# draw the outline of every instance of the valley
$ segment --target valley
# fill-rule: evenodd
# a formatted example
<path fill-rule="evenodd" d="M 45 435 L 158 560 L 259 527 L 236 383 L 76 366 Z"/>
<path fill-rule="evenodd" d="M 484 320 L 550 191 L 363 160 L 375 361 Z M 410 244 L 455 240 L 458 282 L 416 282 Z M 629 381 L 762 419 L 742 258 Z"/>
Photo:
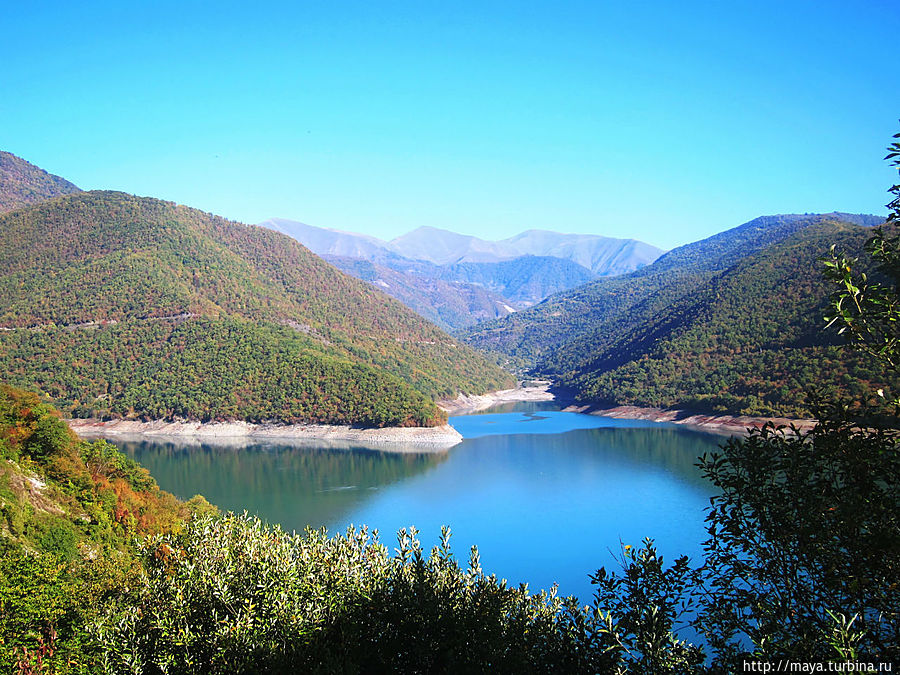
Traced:
<path fill-rule="evenodd" d="M 900 665 L 900 213 L 896 3 L 563 2 L 559 3 L 102 3 L 4 3 L 0 102 L 0 672 L 22 675 L 716 675 L 755 672 L 894 672 Z"/>

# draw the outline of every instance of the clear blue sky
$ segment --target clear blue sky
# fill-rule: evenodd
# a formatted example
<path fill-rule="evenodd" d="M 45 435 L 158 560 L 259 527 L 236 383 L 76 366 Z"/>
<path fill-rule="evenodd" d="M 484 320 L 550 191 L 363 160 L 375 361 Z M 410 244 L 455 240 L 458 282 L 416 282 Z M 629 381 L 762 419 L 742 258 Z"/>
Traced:
<path fill-rule="evenodd" d="M 891 135 L 900 129 L 900 2 L 490 2 L 121 2 L 9 2 L 2 9 L 3 53 L 0 70 L 0 146 L 87 189 L 106 188 L 165 198 L 249 223 L 277 216 L 389 238 L 424 224 L 497 239 L 532 227 L 638 238 L 665 248 L 690 242 L 766 213 L 841 211 L 885 213 L 886 190 L 896 176 L 882 159 Z"/>

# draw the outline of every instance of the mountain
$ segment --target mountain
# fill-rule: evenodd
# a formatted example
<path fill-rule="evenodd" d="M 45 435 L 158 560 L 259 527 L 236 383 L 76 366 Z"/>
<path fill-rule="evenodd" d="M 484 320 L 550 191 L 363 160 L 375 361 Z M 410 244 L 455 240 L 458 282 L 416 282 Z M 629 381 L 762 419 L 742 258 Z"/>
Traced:
<path fill-rule="evenodd" d="M 389 241 L 389 247 L 395 252 L 407 258 L 418 260 L 424 260 L 440 265 L 462 262 L 494 262 L 514 258 L 521 254 L 516 249 L 501 242 L 483 240 L 473 236 L 464 235 L 433 227 L 423 226 Z"/>
<path fill-rule="evenodd" d="M 410 271 L 403 271 L 384 265 L 358 258 L 324 255 L 324 259 L 346 273 L 373 285 L 398 300 L 423 317 L 448 330 L 467 327 L 479 322 L 505 316 L 516 310 L 506 298 L 478 285 L 439 278 L 440 267 L 411 261 Z"/>
<path fill-rule="evenodd" d="M 0 215 L 0 364 L 12 385 L 40 387 L 70 414 L 162 418 L 271 420 L 382 425 L 434 424 L 443 418 L 432 399 L 510 386 L 509 376 L 396 301 L 335 269 L 287 236 L 263 228 L 236 223 L 173 203 L 112 192 L 95 191 L 70 195 Z"/>
<path fill-rule="evenodd" d="M 587 269 L 567 259 L 549 256 L 524 255 L 513 259 L 489 263 L 469 262 L 440 266 L 433 272 L 441 278 L 455 282 L 462 282 L 484 288 L 499 295 L 516 308 L 528 307 L 555 293 L 581 285 L 593 279 L 594 275 Z"/>
<path fill-rule="evenodd" d="M 587 284 L 549 297 L 540 304 L 499 321 L 487 322 L 469 330 L 464 336 L 467 341 L 480 348 L 507 354 L 522 366 L 530 367 L 577 336 L 596 329 L 606 320 L 617 316 L 623 323 L 620 330 L 627 331 L 634 326 L 632 308 L 644 303 L 647 311 L 662 311 L 672 300 L 729 268 L 742 258 L 764 249 L 816 223 L 833 220 L 867 226 L 880 224 L 884 220 L 875 216 L 833 213 L 824 215 L 806 214 L 763 216 L 700 241 L 685 245 L 668 252 L 649 265 L 626 275 L 597 279 Z"/>
<path fill-rule="evenodd" d="M 528 307 L 555 293 L 583 284 L 598 275 L 617 274 L 634 270 L 656 259 L 662 251 L 636 240 L 622 240 L 592 235 L 569 235 L 539 230 L 531 230 L 502 241 L 494 242 L 430 227 L 422 227 L 388 242 L 370 236 L 314 227 L 284 219 L 270 219 L 260 225 L 290 235 L 349 274 L 372 283 L 427 318 L 448 329 L 460 329 Z"/>
<path fill-rule="evenodd" d="M 452 265 L 437 265 L 424 261 L 415 261 L 391 254 L 387 257 L 378 257 L 376 262 L 358 258 L 328 255 L 322 257 L 343 271 L 373 285 L 399 300 L 422 316 L 449 330 L 466 328 L 480 322 L 504 316 L 532 305 L 553 293 L 585 283 L 593 278 L 589 271 L 570 261 L 551 257 L 524 256 L 494 263 L 463 263 Z"/>
<path fill-rule="evenodd" d="M 547 256 L 568 260 L 589 270 L 596 276 L 613 276 L 627 273 L 651 263 L 661 255 L 663 251 L 646 243 L 631 239 L 616 239 L 595 235 L 565 234 L 543 230 L 532 229 L 506 239 L 501 242 L 514 248 L 520 255 Z"/>
<path fill-rule="evenodd" d="M 4 213 L 18 208 L 68 194 L 80 192 L 79 188 L 61 177 L 51 174 L 8 152 L 0 151 L 0 213 Z"/>
<path fill-rule="evenodd" d="M 615 275 L 630 272 L 654 261 L 663 251 L 640 241 L 591 235 L 564 234 L 542 230 L 530 230 L 503 240 L 491 241 L 431 227 L 421 227 L 411 232 L 391 240 L 387 245 L 393 251 L 408 258 L 429 261 L 439 265 L 462 263 L 486 263 L 512 259 L 522 256 L 546 256 L 568 260 L 587 269 L 595 276 Z"/>
<path fill-rule="evenodd" d="M 300 222 L 277 218 L 273 218 L 263 222 L 258 225 L 289 235 L 318 255 L 323 256 L 327 255 L 365 259 L 370 260 L 391 255 L 391 251 L 387 247 L 386 243 L 374 237 L 366 235 L 310 226 Z"/>
<path fill-rule="evenodd" d="M 515 361 L 557 381 L 584 404 L 674 407 L 745 414 L 801 416 L 811 413 L 806 389 L 845 391 L 869 376 L 854 358 L 836 349 L 836 337 L 822 330 L 828 292 L 819 260 L 833 243 L 849 253 L 858 252 L 869 233 L 864 226 L 880 224 L 881 218 L 837 213 L 822 215 L 792 215 L 760 218 L 705 240 L 676 249 L 649 266 L 624 277 L 597 280 L 581 288 L 554 296 L 534 308 L 472 329 L 467 336 L 472 344 L 506 353 Z"/>

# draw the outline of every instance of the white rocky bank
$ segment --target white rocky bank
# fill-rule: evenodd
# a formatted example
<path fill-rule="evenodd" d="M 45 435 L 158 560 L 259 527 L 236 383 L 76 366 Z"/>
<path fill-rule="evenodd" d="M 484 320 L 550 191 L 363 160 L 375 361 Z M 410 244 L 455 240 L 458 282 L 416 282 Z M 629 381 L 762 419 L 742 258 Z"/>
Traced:
<path fill-rule="evenodd" d="M 80 436 L 88 438 L 116 438 L 124 440 L 147 440 L 153 438 L 195 439 L 203 443 L 232 444 L 270 440 L 284 443 L 327 442 L 341 445 L 354 444 L 391 450 L 403 451 L 413 447 L 418 451 L 439 451 L 448 449 L 461 442 L 462 436 L 451 426 L 425 427 L 358 428 L 342 425 L 302 425 L 258 424 L 243 422 L 204 423 L 189 421 L 176 422 L 120 420 L 104 421 L 93 419 L 73 419 L 68 421 L 71 428 Z"/>
<path fill-rule="evenodd" d="M 450 426 L 422 427 L 359 428 L 343 425 L 288 425 L 271 423 L 225 422 L 203 423 L 195 421 L 156 421 L 77 419 L 69 419 L 68 423 L 75 433 L 86 438 L 114 438 L 122 440 L 175 440 L 184 445 L 207 443 L 236 446 L 269 441 L 288 444 L 324 444 L 334 447 L 351 447 L 360 446 L 389 451 L 406 452 L 438 452 L 447 450 L 462 441 L 462 436 Z M 440 408 L 453 415 L 473 413 L 505 402 L 552 400 L 554 396 L 547 391 L 548 383 L 472 396 L 459 395 L 456 399 L 437 402 Z"/>

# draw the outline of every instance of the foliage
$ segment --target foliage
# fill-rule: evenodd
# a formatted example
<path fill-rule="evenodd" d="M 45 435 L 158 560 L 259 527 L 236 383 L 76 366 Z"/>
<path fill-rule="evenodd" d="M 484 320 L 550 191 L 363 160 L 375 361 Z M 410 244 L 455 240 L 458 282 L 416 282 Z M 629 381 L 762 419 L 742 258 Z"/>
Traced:
<path fill-rule="evenodd" d="M 33 393 L 3 386 L 0 392 L 0 508 L 0 671 L 11 672 L 18 666 L 33 667 L 39 657 L 43 665 L 60 672 L 89 672 L 92 659 L 84 628 L 96 610 L 96 606 L 111 590 L 126 586 L 133 575 L 132 539 L 136 536 L 176 530 L 191 513 L 210 509 L 200 499 L 186 506 L 160 490 L 147 471 L 103 441 L 89 443 L 79 440 L 59 417 L 59 413 Z"/>
<path fill-rule="evenodd" d="M 336 270 L 288 237 L 262 228 L 242 225 L 172 203 L 109 192 L 78 193 L 0 216 L 0 267 L 0 328 L 0 364 L 18 386 L 39 386 L 73 414 L 245 418 L 373 424 L 431 424 L 443 418 L 430 399 L 512 386 L 510 376 L 395 301 Z M 268 382 L 245 380 L 253 371 L 271 376 Z"/>
<path fill-rule="evenodd" d="M 7 351 L 0 358 L 14 384 L 33 384 L 48 392 L 68 415 L 108 418 L 176 419 L 273 421 L 388 426 L 428 425 L 446 419 L 427 397 L 385 370 L 352 360 L 330 356 L 308 338 L 284 326 L 230 319 L 197 319 L 190 321 L 162 321 L 126 323 L 88 330 L 47 329 L 40 331 L 18 331 L 7 337 Z"/>
<path fill-rule="evenodd" d="M 827 660 L 849 655 L 836 651 L 837 645 L 857 656 L 900 656 L 900 508 L 900 461 L 896 433 L 878 429 L 859 429 L 855 418 L 836 410 L 822 416 L 824 420 L 809 432 L 790 432 L 768 426 L 744 439 L 731 439 L 719 454 L 701 459 L 703 471 L 717 489 L 708 518 L 710 540 L 706 544 L 705 590 L 709 601 L 701 623 L 724 662 L 734 665 L 744 653 L 741 645 L 748 637 L 758 656 L 770 658 L 791 656 L 811 660 Z M 853 623 L 854 639 L 844 644 L 835 644 L 836 618 Z"/>
<path fill-rule="evenodd" d="M 708 535 L 704 564 L 693 572 L 692 582 L 673 586 L 665 616 L 680 616 L 673 608 L 677 597 L 687 604 L 681 619 L 690 619 L 705 638 L 712 654 L 706 666 L 713 672 L 741 672 L 748 659 L 792 659 L 808 662 L 871 660 L 893 661 L 900 658 L 900 470 L 898 407 L 879 397 L 872 406 L 868 396 L 856 401 L 825 398 L 818 411 L 820 422 L 809 431 L 767 425 L 743 438 L 731 438 L 718 453 L 702 457 L 699 465 L 715 489 L 707 517 Z M 900 238 L 879 230 L 865 247 L 881 266 L 875 271 L 890 283 L 874 282 L 854 271 L 857 261 L 833 254 L 826 262 L 827 278 L 838 287 L 831 300 L 835 313 L 830 322 L 842 326 L 853 351 L 867 354 L 880 380 L 894 381 L 900 356 L 895 309 L 900 298 L 896 261 L 900 259 Z M 659 587 L 660 574 L 656 568 L 627 566 L 624 577 L 597 576 L 607 590 L 606 603 L 627 608 L 635 587 Z M 899 205 L 894 200 L 888 226 L 892 229 Z M 687 568 L 682 566 L 680 579 L 689 577 Z"/>
<path fill-rule="evenodd" d="M 377 533 L 351 529 L 343 536 L 326 537 L 322 530 L 290 535 L 248 516 L 229 515 L 220 519 L 194 521 L 179 534 L 157 537 L 142 544 L 142 557 L 147 573 L 144 582 L 111 601 L 91 630 L 104 649 L 103 660 L 107 672 L 390 672 L 482 672 L 486 669 L 502 672 L 593 672 L 603 664 L 612 666 L 614 657 L 580 651 L 578 627 L 585 619 L 573 601 L 545 594 L 530 595 L 524 587 L 512 588 L 481 571 L 475 550 L 465 571 L 452 557 L 446 529 L 441 544 L 426 556 L 412 532 L 400 531 L 395 556 L 378 541 Z"/>
<path fill-rule="evenodd" d="M 709 412 L 772 416 L 811 417 L 813 404 L 808 395 L 813 387 L 819 396 L 863 397 L 873 384 L 891 384 L 863 355 L 840 350 L 838 336 L 822 330 L 821 319 L 827 308 L 828 288 L 821 276 L 819 259 L 831 240 L 850 250 L 862 250 L 866 231 L 854 226 L 822 223 L 744 259 L 699 288 L 693 289 L 629 330 L 607 326 L 613 336 L 600 342 L 593 333 L 572 342 L 572 351 L 554 357 L 559 381 L 575 389 L 579 401 L 615 405 L 637 405 L 655 407 L 680 407 Z"/>
<path fill-rule="evenodd" d="M 58 176 L 53 175 L 8 152 L 0 151 L 0 213 L 10 211 L 31 204 L 64 195 L 79 192 L 79 188 Z"/>
<path fill-rule="evenodd" d="M 622 574 L 612 573 L 603 568 L 590 578 L 597 588 L 594 600 L 595 616 L 605 616 L 606 626 L 600 630 L 614 641 L 608 653 L 615 654 L 626 672 L 638 674 L 693 672 L 705 661 L 702 648 L 677 637 L 678 632 L 685 627 L 677 622 L 693 609 L 690 590 L 697 581 L 697 572 L 691 568 L 688 557 L 678 557 L 673 566 L 666 568 L 652 541 L 648 538 L 638 550 L 629 545 L 623 545 Z"/>
<path fill-rule="evenodd" d="M 900 185 L 895 185 L 889 190 L 894 197 L 887 207 L 891 210 L 886 229 L 880 228 L 866 244 L 866 253 L 876 261 L 876 273 L 882 280 L 872 279 L 864 272 L 857 272 L 858 259 L 849 259 L 844 255 L 837 255 L 833 245 L 829 259 L 825 261 L 827 278 L 839 287 L 832 295 L 832 315 L 828 322 L 841 326 L 838 332 L 846 335 L 851 344 L 883 361 L 895 373 L 900 365 L 900 298 L 897 293 L 900 282 L 900 235 L 896 227 L 900 222 Z M 895 166 L 900 167 L 900 141 L 894 140 L 886 157 Z M 895 134 L 894 139 L 900 138 L 900 134 Z M 900 403 L 899 397 L 894 404 Z"/>

